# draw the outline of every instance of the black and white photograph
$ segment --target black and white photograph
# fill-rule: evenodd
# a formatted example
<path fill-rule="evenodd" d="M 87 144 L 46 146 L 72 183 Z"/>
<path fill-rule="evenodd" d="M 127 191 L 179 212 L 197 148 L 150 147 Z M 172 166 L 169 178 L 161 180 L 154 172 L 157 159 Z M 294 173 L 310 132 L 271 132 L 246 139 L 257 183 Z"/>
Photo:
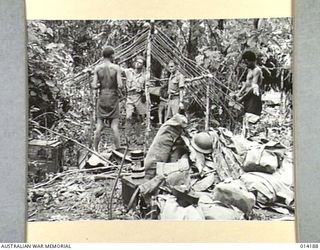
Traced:
<path fill-rule="evenodd" d="M 27 20 L 28 100 L 28 159 L 27 192 L 28 221 L 133 220 L 219 220 L 295 221 L 293 135 L 293 85 L 292 66 L 293 44 L 293 18 L 253 18 L 246 19 L 134 20 Z"/>

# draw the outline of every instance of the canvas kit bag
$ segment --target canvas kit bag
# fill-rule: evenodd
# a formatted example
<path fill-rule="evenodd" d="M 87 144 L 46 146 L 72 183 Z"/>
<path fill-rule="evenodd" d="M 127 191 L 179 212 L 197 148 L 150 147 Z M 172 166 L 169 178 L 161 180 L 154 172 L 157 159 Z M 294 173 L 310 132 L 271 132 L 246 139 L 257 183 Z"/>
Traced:
<path fill-rule="evenodd" d="M 174 145 L 177 140 L 181 135 L 183 130 L 187 125 L 187 118 L 180 114 L 175 114 L 172 118 L 167 121 L 161 126 L 152 143 L 147 153 L 144 163 L 145 168 L 147 177 L 150 178 L 154 177 L 156 173 L 156 166 L 157 162 L 168 162 Z"/>
<path fill-rule="evenodd" d="M 241 180 L 237 179 L 238 180 L 234 180 L 222 182 L 217 185 L 216 186 L 213 191 L 212 199 L 216 201 L 219 201 L 226 205 L 231 205 L 236 207 L 242 211 L 247 214 L 251 212 L 252 209 L 255 204 L 255 197 L 253 193 L 249 192 Z"/>
<path fill-rule="evenodd" d="M 256 145 L 250 148 L 247 153 L 243 165 L 243 170 L 246 172 L 261 172 L 270 174 L 274 173 L 281 164 L 284 154 L 285 147 L 279 143 L 270 141 L 266 144 L 262 145 Z"/>

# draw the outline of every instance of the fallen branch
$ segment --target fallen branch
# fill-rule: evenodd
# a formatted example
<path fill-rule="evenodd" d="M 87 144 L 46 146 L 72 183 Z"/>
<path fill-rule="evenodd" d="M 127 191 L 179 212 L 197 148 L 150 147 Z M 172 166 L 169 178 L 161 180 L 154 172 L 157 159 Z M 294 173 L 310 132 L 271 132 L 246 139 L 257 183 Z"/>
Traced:
<path fill-rule="evenodd" d="M 113 174 L 110 174 L 106 175 L 102 174 L 100 175 L 94 175 L 93 177 L 94 181 L 97 181 L 111 179 L 116 179 L 117 175 Z M 119 176 L 127 176 L 131 175 L 131 173 L 123 173 Z"/>
<path fill-rule="evenodd" d="M 34 186 L 33 189 L 36 189 L 50 184 L 56 180 L 57 179 L 63 176 L 65 176 L 61 174 L 59 175 L 58 175 L 48 181 L 44 183 L 39 184 Z"/>
<path fill-rule="evenodd" d="M 87 172 L 91 171 L 100 170 L 113 169 L 113 167 L 107 166 L 103 167 L 100 167 L 84 169 L 75 170 L 67 172 L 62 173 L 55 176 L 55 177 L 44 183 L 39 183 L 41 184 L 36 185 L 33 187 L 34 189 L 42 187 L 50 184 L 55 180 L 61 177 L 63 177 L 69 175 L 76 174 L 74 173 Z M 114 167 L 119 167 L 115 165 L 114 165 Z"/>
<path fill-rule="evenodd" d="M 36 210 L 27 217 L 30 218 L 34 216 L 38 211 L 39 210 Z"/>
<path fill-rule="evenodd" d="M 116 165 L 104 157 L 102 156 L 97 152 L 93 150 L 81 143 L 77 141 L 76 140 L 62 134 L 54 131 L 51 129 L 44 127 L 40 125 L 36 122 L 32 120 L 29 121 L 35 126 L 39 128 L 45 129 L 46 130 L 54 134 L 65 138 L 71 141 L 84 148 L 104 161 L 109 164 L 115 167 L 116 167 Z"/>
<path fill-rule="evenodd" d="M 117 176 L 112 189 L 109 202 L 109 220 L 113 219 L 112 218 L 112 204 L 113 198 L 117 183 L 120 177 L 121 173 L 125 160 L 125 158 L 127 154 L 129 148 L 129 144 L 127 136 L 126 139 L 126 146 L 124 154 L 122 159 L 120 168 L 119 168 Z"/>

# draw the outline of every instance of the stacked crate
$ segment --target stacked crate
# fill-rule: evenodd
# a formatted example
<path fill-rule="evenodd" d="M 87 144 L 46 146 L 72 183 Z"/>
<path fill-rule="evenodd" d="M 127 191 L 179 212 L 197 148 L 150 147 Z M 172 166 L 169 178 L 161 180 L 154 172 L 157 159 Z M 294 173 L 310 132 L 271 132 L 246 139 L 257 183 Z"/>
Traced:
<path fill-rule="evenodd" d="M 62 143 L 56 140 L 29 140 L 28 155 L 28 176 L 36 176 L 41 179 L 48 173 L 57 173 L 62 167 Z"/>

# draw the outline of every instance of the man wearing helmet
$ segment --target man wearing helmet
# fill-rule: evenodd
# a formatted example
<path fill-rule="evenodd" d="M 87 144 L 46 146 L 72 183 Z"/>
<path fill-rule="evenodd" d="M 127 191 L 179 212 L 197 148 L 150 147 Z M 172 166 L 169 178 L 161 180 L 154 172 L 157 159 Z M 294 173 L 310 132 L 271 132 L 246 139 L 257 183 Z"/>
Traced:
<path fill-rule="evenodd" d="M 213 136 L 208 132 L 200 132 L 194 135 L 193 136 L 191 142 L 191 146 L 198 152 L 203 154 L 207 154 L 212 153 L 213 149 L 213 143 L 214 145 Z"/>

